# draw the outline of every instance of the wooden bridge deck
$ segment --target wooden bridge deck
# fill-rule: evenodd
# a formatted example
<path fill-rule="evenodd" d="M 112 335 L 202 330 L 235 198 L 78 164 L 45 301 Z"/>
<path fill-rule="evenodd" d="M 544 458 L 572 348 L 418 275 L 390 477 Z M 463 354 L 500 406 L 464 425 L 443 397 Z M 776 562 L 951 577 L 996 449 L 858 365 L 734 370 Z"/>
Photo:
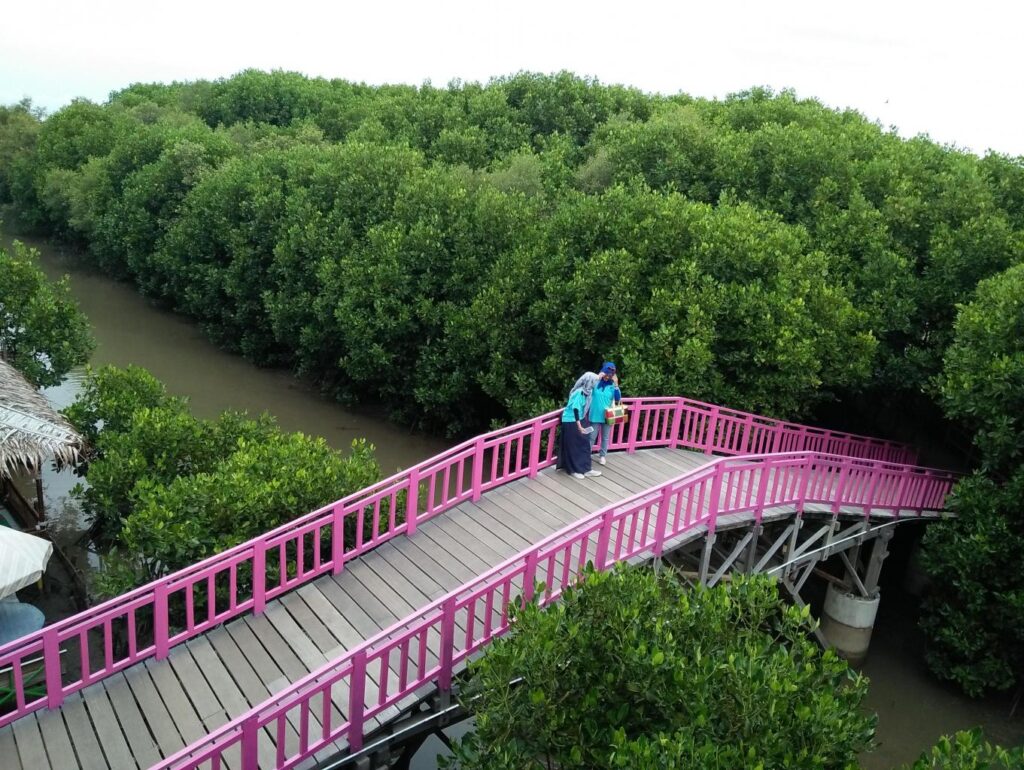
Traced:
<path fill-rule="evenodd" d="M 62 708 L 35 712 L 0 729 L 0 765 L 6 770 L 36 770 L 73 768 L 147 768 L 267 699 L 296 680 L 431 601 L 563 527 L 604 506 L 703 465 L 712 457 L 687 450 L 651 449 L 630 454 L 612 453 L 601 477 L 579 481 L 548 468 L 533 480 L 521 479 L 488 492 L 477 503 L 467 502 L 422 524 L 413 537 L 398 537 L 348 564 L 338 576 L 326 575 L 267 604 L 264 614 L 243 616 L 173 649 L 166 660 L 149 659 L 67 697 Z M 261 757 L 261 765 L 273 766 L 273 754 Z"/>

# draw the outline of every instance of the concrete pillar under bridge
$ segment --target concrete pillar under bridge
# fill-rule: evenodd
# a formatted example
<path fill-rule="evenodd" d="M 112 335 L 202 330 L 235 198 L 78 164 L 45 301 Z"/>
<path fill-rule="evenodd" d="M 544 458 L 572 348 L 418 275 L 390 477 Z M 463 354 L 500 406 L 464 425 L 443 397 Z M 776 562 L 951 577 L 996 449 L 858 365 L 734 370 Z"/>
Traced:
<path fill-rule="evenodd" d="M 880 600 L 878 581 L 897 522 L 890 517 L 865 517 L 808 511 L 799 519 L 789 514 L 765 515 L 761 524 L 749 516 L 738 515 L 733 522 L 719 523 L 714 535 L 675 544 L 663 559 L 688 582 L 712 586 L 736 573 L 760 573 L 774 575 L 797 606 L 805 606 L 808 580 L 813 575 L 828 581 L 817 636 L 820 644 L 833 648 L 853 665 L 859 665 L 866 657 Z M 831 566 L 829 572 L 822 568 L 827 560 Z M 842 577 L 836 575 L 836 566 L 841 566 Z"/>

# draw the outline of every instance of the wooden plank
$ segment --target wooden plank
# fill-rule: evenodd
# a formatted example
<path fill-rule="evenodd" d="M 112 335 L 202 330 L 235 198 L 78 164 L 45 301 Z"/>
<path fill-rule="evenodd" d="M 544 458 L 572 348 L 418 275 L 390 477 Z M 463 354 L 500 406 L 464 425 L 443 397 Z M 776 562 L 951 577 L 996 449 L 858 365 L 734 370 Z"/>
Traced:
<path fill-rule="evenodd" d="M 156 661 L 150 658 L 144 664 L 152 681 L 160 696 L 183 741 L 183 745 L 187 745 L 205 736 L 207 732 L 200 719 L 200 713 L 219 710 L 219 704 L 213 699 L 212 692 L 209 696 L 213 703 L 206 703 L 197 708 L 189 696 L 198 697 L 198 689 L 186 692 L 168 661 Z"/>
<path fill-rule="evenodd" d="M 322 618 L 315 614 L 296 590 L 282 596 L 278 601 L 280 605 L 291 617 L 296 625 L 300 627 L 313 646 L 323 655 L 336 648 L 339 642 L 331 633 Z"/>
<path fill-rule="evenodd" d="M 385 554 L 385 558 L 397 569 L 411 575 L 417 580 L 433 580 L 446 592 L 480 574 L 445 551 L 432 540 L 425 536 L 414 540 L 419 542 L 407 541 Z M 425 550 L 422 546 L 426 546 L 430 551 Z"/>
<path fill-rule="evenodd" d="M 458 510 L 452 511 L 429 522 L 461 540 L 469 539 L 476 544 L 481 544 L 490 548 L 494 554 L 513 553 L 522 548 L 524 542 L 529 542 L 522 533 L 505 531 L 492 532 L 480 526 L 474 515 L 478 508 L 468 509 L 460 507 Z"/>
<path fill-rule="evenodd" d="M 51 767 L 48 761 L 38 724 L 33 713 L 16 721 L 12 725 L 17 747 L 17 751 L 22 767 L 26 770 L 47 770 Z"/>
<path fill-rule="evenodd" d="M 353 575 L 359 570 L 362 559 L 356 559 L 347 563 L 343 572 L 325 583 L 325 589 L 328 583 L 334 583 L 349 597 L 349 601 L 337 606 L 347 618 L 351 606 L 357 606 L 361 612 L 370 618 L 371 624 L 363 623 L 361 617 L 357 619 L 359 632 L 367 638 L 388 627 L 398 619 L 394 612 L 356 580 Z M 329 599 L 343 601 L 341 596 L 328 596 Z"/>
<path fill-rule="evenodd" d="M 460 540 L 488 546 L 495 554 L 514 554 L 528 545 L 531 541 L 522 535 L 509 530 L 493 531 L 484 526 L 472 516 L 467 513 L 447 521 L 438 521 L 437 525 Z"/>
<path fill-rule="evenodd" d="M 214 647 L 210 638 L 211 633 L 189 641 L 184 645 L 202 677 L 207 683 L 211 692 L 215 695 L 226 715 L 226 721 L 233 719 L 245 712 L 254 703 L 249 700 L 241 687 L 226 667 Z M 200 717 L 214 719 L 216 712 Z M 183 662 L 183 666 L 187 667 L 187 663 Z"/>
<path fill-rule="evenodd" d="M 91 721 L 107 764 L 112 768 L 135 768 L 136 764 L 132 750 L 122 730 L 105 690 L 100 686 L 94 686 L 69 697 L 65 704 L 69 721 L 87 727 Z M 77 697 L 80 693 L 82 697 L 79 704 Z M 84 706 L 84 711 L 80 711 L 80 706 Z"/>
<path fill-rule="evenodd" d="M 50 764 L 55 768 L 72 768 L 79 764 L 61 711 L 44 709 L 36 712 L 33 716 L 37 721 Z M 96 759 L 102 759 L 102 754 L 97 754 Z"/>
<path fill-rule="evenodd" d="M 4 760 L 10 766 L 9 770 L 22 770 L 23 767 L 20 762 L 19 755 L 13 729 L 10 724 L 0 729 L 0 755 Z"/>
<path fill-rule="evenodd" d="M 108 757 L 104 760 L 104 751 L 101 746 L 87 712 L 81 691 L 67 697 L 61 709 L 65 721 L 80 765 L 85 766 L 92 764 L 102 767 L 135 766 L 123 737 L 118 729 L 113 741 L 122 748 L 118 758 L 116 746 L 106 753 Z M 119 757 L 121 764 L 115 764 Z"/>
<path fill-rule="evenodd" d="M 309 670 L 300 660 L 281 636 L 266 613 L 253 616 L 243 616 L 240 623 L 233 624 L 231 632 L 237 643 L 268 687 L 273 693 L 277 691 L 271 684 L 279 681 L 282 676 L 290 682 L 296 681 L 304 676 Z"/>
<path fill-rule="evenodd" d="M 202 652 L 204 660 L 208 660 L 211 655 L 217 659 L 220 665 L 236 683 L 250 705 L 257 705 L 267 699 L 271 693 L 251 666 L 248 658 L 244 656 L 227 629 L 233 624 L 229 622 L 204 636 L 211 641 L 210 649 Z M 275 738 L 265 727 L 262 734 L 271 740 L 258 740 L 258 754 L 260 766 L 272 767 L 276 765 L 276 755 L 271 745 Z M 196 660 L 205 673 L 207 666 L 197 655 Z M 234 718 L 248 710 L 244 708 L 237 714 L 230 715 Z M 216 665 L 210 660 L 210 667 L 216 670 Z"/>
<path fill-rule="evenodd" d="M 136 665 L 124 670 L 124 676 L 155 739 L 157 747 L 164 756 L 169 756 L 182 748 L 184 743 L 173 722 L 168 711 L 150 677 L 144 665 Z"/>
<path fill-rule="evenodd" d="M 371 636 L 384 627 L 377 621 L 369 615 L 367 609 L 358 601 L 352 597 L 343 589 L 342 585 L 348 583 L 346 568 L 339 576 L 326 576 L 318 580 L 314 585 L 358 634 L 358 641 L 349 648 L 356 646 L 363 640 Z M 383 607 L 386 617 L 393 617 Z"/>
<path fill-rule="evenodd" d="M 542 539 L 563 525 L 560 522 L 544 515 L 535 508 L 521 509 L 511 513 L 488 496 L 473 504 L 475 520 L 485 521 L 484 516 L 488 517 L 495 523 L 489 523 L 488 527 L 502 534 L 502 539 L 509 541 L 507 534 L 503 530 L 507 529 L 513 534 L 532 542 Z"/>
<path fill-rule="evenodd" d="M 325 580 L 322 578 L 313 584 L 305 586 L 295 592 L 317 617 L 324 623 L 325 627 L 336 640 L 338 644 L 349 650 L 358 645 L 364 637 L 320 590 L 318 585 Z M 327 648 L 324 653 L 329 657 L 335 652 L 333 648 Z M 330 585 L 337 587 L 332 581 Z"/>
<path fill-rule="evenodd" d="M 183 644 L 172 649 L 167 659 L 193 707 L 195 715 L 208 731 L 219 725 L 229 721 L 228 715 L 217 695 L 213 692 L 189 651 L 188 644 Z M 231 688 L 235 689 L 232 681 Z"/>
<path fill-rule="evenodd" d="M 401 620 L 411 613 L 416 611 L 423 604 L 412 597 L 407 597 L 403 595 L 378 574 L 377 558 L 371 560 L 364 560 L 351 564 L 347 573 L 349 577 L 358 580 L 367 590 L 393 614 L 395 620 Z"/>
<path fill-rule="evenodd" d="M 146 768 L 159 762 L 161 758 L 154 739 L 146 724 L 127 683 L 122 674 L 116 674 L 102 681 L 118 723 L 125 735 L 135 761 L 142 767 Z"/>
<path fill-rule="evenodd" d="M 423 532 L 423 536 L 396 542 L 396 549 L 415 561 L 423 554 L 444 565 L 447 570 L 463 582 L 486 571 L 490 565 L 499 562 L 484 558 L 483 549 L 464 545 L 437 526 Z"/>

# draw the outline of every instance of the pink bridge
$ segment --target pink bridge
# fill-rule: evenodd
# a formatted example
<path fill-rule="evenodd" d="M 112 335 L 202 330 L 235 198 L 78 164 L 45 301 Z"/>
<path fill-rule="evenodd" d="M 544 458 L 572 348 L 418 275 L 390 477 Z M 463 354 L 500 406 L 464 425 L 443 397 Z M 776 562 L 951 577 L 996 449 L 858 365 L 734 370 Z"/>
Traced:
<path fill-rule="evenodd" d="M 821 518 L 823 539 L 787 549 L 793 556 L 828 549 L 841 522 L 852 522 L 850 540 L 867 525 L 940 516 L 955 475 L 915 466 L 916 453 L 905 445 L 773 420 L 682 398 L 627 398 L 631 420 L 617 428 L 603 477 L 578 481 L 553 470 L 557 412 L 480 436 L 246 543 L 0 648 L 0 680 L 14 695 L 0 719 L 0 763 L 5 768 L 280 768 L 338 766 L 352 762 L 395 733 L 396 718 L 409 719 L 411 707 L 431 699 L 445 701 L 466 661 L 507 630 L 509 603 L 532 598 L 553 602 L 590 562 L 604 570 L 617 562 L 657 560 L 686 542 L 714 542 L 715 533 L 738 523 L 786 522 L 794 539 L 803 519 Z M 755 563 L 753 549 L 747 568 L 766 572 L 777 546 Z M 747 535 L 714 578 L 720 576 L 752 539 Z"/>

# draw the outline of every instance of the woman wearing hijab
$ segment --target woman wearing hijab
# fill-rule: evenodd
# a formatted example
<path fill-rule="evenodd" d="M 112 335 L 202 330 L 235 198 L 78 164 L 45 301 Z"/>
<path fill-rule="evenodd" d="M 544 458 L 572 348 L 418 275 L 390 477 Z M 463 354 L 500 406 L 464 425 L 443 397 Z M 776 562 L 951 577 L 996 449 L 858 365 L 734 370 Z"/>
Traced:
<path fill-rule="evenodd" d="M 557 468 L 565 470 L 576 479 L 603 475 L 599 471 L 592 469 L 590 434 L 594 431 L 589 418 L 594 390 L 601 377 L 589 371 L 577 381 L 569 395 L 567 404 L 562 414 Z"/>
<path fill-rule="evenodd" d="M 620 402 L 622 397 L 618 384 L 618 378 L 614 362 L 606 361 L 601 368 L 598 382 L 594 390 L 589 415 L 590 421 L 596 430 L 590 435 L 591 445 L 595 444 L 600 433 L 599 463 L 605 466 L 610 440 L 612 425 L 607 422 L 606 415 L 606 410 L 614 404 Z"/>

